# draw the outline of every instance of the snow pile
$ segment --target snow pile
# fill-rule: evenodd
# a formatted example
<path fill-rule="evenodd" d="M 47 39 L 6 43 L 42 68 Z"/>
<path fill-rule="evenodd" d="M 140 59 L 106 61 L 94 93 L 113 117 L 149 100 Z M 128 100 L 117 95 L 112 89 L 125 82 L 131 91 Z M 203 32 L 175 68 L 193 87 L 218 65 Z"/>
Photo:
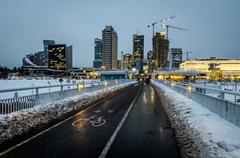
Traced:
<path fill-rule="evenodd" d="M 112 93 L 117 90 L 121 89 L 135 83 L 135 81 L 127 81 L 129 82 L 122 83 L 118 85 L 114 85 L 110 87 L 103 89 L 94 91 L 89 93 L 85 93 L 81 95 L 76 96 L 67 98 L 60 101 L 55 102 L 54 104 L 40 105 L 33 108 L 19 111 L 6 115 L 0 115 L 0 144 L 3 144 L 5 141 L 10 140 L 16 136 L 24 134 L 33 129 L 37 128 L 42 125 L 45 125 L 54 120 L 62 119 L 68 115 L 72 114 L 81 110 L 85 108 L 94 102 Z"/>
<path fill-rule="evenodd" d="M 235 158 L 240 157 L 240 128 L 234 125 L 227 121 L 222 119 L 217 115 L 213 113 L 199 104 L 156 81 L 152 81 L 153 85 L 157 87 L 158 94 L 160 95 L 163 102 L 164 109 L 168 115 L 170 122 L 171 120 L 172 127 L 175 131 L 178 142 L 181 149 L 181 153 L 183 157 L 187 157 L 220 158 Z"/>

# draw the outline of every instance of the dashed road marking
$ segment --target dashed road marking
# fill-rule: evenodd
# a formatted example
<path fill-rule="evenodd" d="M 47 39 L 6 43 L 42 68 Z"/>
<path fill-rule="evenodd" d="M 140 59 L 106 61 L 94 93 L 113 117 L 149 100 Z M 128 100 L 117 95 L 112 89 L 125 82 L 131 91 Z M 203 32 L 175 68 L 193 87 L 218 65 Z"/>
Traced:
<path fill-rule="evenodd" d="M 126 119 L 129 113 L 133 106 L 141 91 L 142 90 L 140 90 L 134 99 L 126 112 L 124 116 L 118 125 L 114 132 L 105 146 L 99 157 L 100 158 L 105 158 L 109 150 L 117 135 L 122 126 Z"/>

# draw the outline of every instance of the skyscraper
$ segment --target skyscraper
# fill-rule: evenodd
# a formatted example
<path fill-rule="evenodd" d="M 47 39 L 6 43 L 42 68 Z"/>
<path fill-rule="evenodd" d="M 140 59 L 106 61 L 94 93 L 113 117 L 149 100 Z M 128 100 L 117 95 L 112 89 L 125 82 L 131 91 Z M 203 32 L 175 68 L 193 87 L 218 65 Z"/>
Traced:
<path fill-rule="evenodd" d="M 93 67 L 96 68 L 100 68 L 102 65 L 102 40 L 97 38 L 94 40 L 94 56 Z"/>
<path fill-rule="evenodd" d="M 137 70 L 141 73 L 143 72 L 143 66 L 144 50 L 144 35 L 138 35 L 134 34 L 133 37 L 133 61 L 135 66 Z"/>
<path fill-rule="evenodd" d="M 166 69 L 165 68 L 167 67 L 168 61 L 167 62 L 168 58 L 169 42 L 166 38 L 166 33 L 162 32 L 157 32 L 153 39 L 153 57 L 155 61 L 155 68 L 158 67 Z"/>
<path fill-rule="evenodd" d="M 103 58 L 103 66 L 107 69 L 117 69 L 117 55 L 118 39 L 117 34 L 112 26 L 106 26 L 104 30 L 102 30 L 102 34 L 103 48 L 102 56 Z"/>
<path fill-rule="evenodd" d="M 138 35 L 134 34 L 133 37 L 133 59 L 134 61 L 139 60 L 143 60 L 144 56 L 144 35 Z"/>

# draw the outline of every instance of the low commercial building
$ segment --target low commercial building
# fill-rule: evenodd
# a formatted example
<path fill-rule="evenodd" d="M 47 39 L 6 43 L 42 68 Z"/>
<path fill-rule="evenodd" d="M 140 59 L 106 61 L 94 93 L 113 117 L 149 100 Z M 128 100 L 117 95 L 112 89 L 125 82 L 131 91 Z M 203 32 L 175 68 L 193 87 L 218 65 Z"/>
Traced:
<path fill-rule="evenodd" d="M 213 57 L 208 59 L 203 59 L 189 60 L 184 62 L 180 64 L 180 69 L 184 71 L 196 71 L 203 72 L 207 73 L 207 78 L 210 80 L 227 80 L 229 81 L 240 80 L 240 60 L 220 59 L 218 59 Z"/>
<path fill-rule="evenodd" d="M 166 80 L 177 81 L 186 82 L 198 80 L 205 80 L 207 75 L 207 74 L 203 72 L 191 71 L 161 71 L 155 70 L 152 77 L 159 80 Z"/>

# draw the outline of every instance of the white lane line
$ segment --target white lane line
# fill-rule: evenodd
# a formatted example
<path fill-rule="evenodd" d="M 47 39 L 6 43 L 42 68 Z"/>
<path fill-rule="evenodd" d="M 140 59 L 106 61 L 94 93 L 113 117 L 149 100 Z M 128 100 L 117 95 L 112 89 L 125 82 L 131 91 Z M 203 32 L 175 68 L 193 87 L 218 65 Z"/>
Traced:
<path fill-rule="evenodd" d="M 18 147 L 19 147 L 24 144 L 45 133 L 56 127 L 69 120 L 76 116 L 80 115 L 81 113 L 86 111 L 90 109 L 98 104 L 99 104 L 108 99 L 109 99 L 107 96 L 106 98 L 98 102 L 97 102 L 90 106 L 85 109 L 84 109 L 81 111 L 72 116 L 71 116 L 68 118 L 58 123 L 51 127 L 50 127 L 47 129 L 33 136 L 28 139 L 21 142 L 12 147 L 11 147 L 0 153 L 0 157 L 13 150 Z"/>
<path fill-rule="evenodd" d="M 41 135 L 60 125 L 65 122 L 71 119 L 76 116 L 77 116 L 86 111 L 90 109 L 98 104 L 102 103 L 105 100 L 109 99 L 108 97 L 104 99 L 98 102 L 97 102 L 90 106 L 85 109 L 84 109 L 81 111 L 72 116 L 71 116 L 68 118 L 58 123 L 51 127 L 50 127 L 47 129 L 33 136 L 28 139 L 23 141 L 18 144 L 14 145 L 16 146 L 11 147 L 4 151 L 0 153 L 0 157 L 11 151 L 20 146 L 28 142 Z"/>
<path fill-rule="evenodd" d="M 53 126 L 35 135 L 26 140 L 25 140 L 18 144 L 0 153 L 0 157 L 11 151 L 20 146 L 28 142 L 41 135 L 47 132 L 63 123 L 69 120 L 75 116 L 76 115 L 72 116 L 62 121 L 57 124 L 56 124 Z"/>
<path fill-rule="evenodd" d="M 118 133 L 126 119 L 129 113 L 133 106 L 141 91 L 142 90 L 140 90 L 137 95 L 134 99 L 126 112 L 124 116 L 118 125 L 114 132 L 105 146 L 99 157 L 100 158 L 105 158 L 110 148 Z"/>

